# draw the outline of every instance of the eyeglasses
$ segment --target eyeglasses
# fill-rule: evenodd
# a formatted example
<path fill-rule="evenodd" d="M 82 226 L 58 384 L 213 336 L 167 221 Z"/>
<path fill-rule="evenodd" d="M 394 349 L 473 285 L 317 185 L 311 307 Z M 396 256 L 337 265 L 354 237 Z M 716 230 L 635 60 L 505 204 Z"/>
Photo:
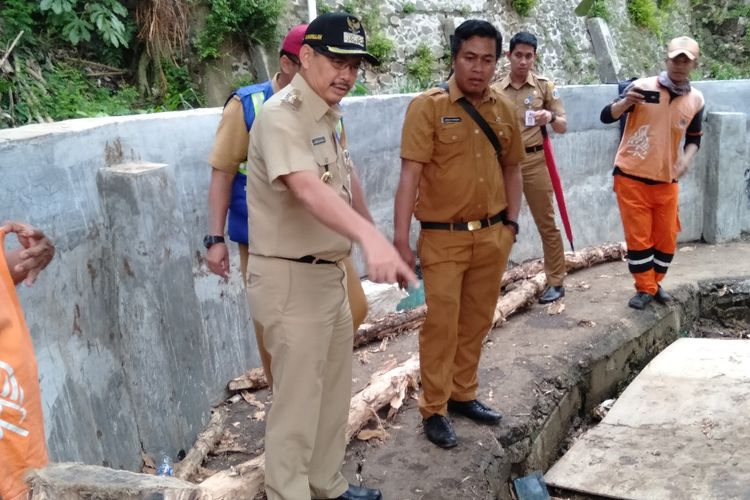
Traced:
<path fill-rule="evenodd" d="M 330 63 L 335 70 L 340 71 L 345 69 L 354 72 L 358 72 L 361 68 L 361 58 L 355 57 L 345 57 L 335 56 L 321 50 L 322 49 L 315 48 L 316 53 L 325 57 Z"/>

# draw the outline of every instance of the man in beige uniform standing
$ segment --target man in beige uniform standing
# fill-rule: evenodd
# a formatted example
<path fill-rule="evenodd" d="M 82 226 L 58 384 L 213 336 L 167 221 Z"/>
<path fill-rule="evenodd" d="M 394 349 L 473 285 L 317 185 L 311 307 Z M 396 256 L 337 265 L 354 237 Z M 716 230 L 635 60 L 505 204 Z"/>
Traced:
<path fill-rule="evenodd" d="M 248 223 L 246 197 L 247 158 L 249 139 L 249 131 L 264 102 L 289 83 L 300 68 L 299 53 L 308 24 L 300 24 L 291 29 L 282 42 L 279 58 L 279 70 L 270 81 L 239 88 L 228 98 L 217 130 L 214 144 L 209 160 L 212 169 L 208 200 L 209 214 L 209 233 L 203 240 L 207 249 L 206 258 L 208 270 L 227 279 L 229 271 L 229 254 L 224 235 L 225 221 L 230 239 L 238 243 L 242 279 L 246 282 L 248 253 Z M 349 297 L 354 333 L 367 316 L 367 301 L 359 277 L 350 257 L 343 261 L 347 269 Z M 260 326 L 254 321 L 254 326 L 260 359 L 269 387 L 273 385 L 270 367 L 270 356 L 263 343 Z M 372 220 L 365 206 L 366 219 Z"/>
<path fill-rule="evenodd" d="M 392 282 L 404 280 L 417 284 L 416 277 L 392 246 L 365 216 L 362 191 L 337 127 L 341 119 L 339 102 L 353 87 L 363 58 L 373 63 L 378 61 L 366 52 L 365 33 L 357 17 L 341 12 L 321 15 L 309 24 L 300 53 L 301 68 L 290 85 L 268 100 L 252 129 L 248 159 L 253 168 L 248 171 L 248 211 L 252 226 L 249 237 L 248 294 L 252 316 L 262 327 L 263 339 L 271 357 L 274 399 L 267 421 L 265 444 L 266 456 L 266 491 L 269 499 L 337 498 L 379 500 L 380 491 L 348 485 L 340 471 L 346 447 L 345 432 L 351 395 L 352 321 L 347 295 L 346 271 L 342 262 L 350 253 L 353 240 L 364 248 L 370 280 Z"/>
<path fill-rule="evenodd" d="M 565 133 L 567 129 L 565 111 L 553 82 L 532 72 L 536 57 L 537 39 L 532 33 L 520 32 L 511 38 L 507 55 L 510 65 L 510 72 L 493 87 L 508 98 L 514 106 L 521 129 L 527 157 L 522 164 L 523 191 L 542 241 L 547 286 L 538 301 L 543 304 L 558 300 L 565 295 L 563 283 L 566 272 L 562 234 L 555 224 L 555 211 L 553 197 L 553 189 L 544 154 L 542 128 L 549 124 L 556 133 Z"/>

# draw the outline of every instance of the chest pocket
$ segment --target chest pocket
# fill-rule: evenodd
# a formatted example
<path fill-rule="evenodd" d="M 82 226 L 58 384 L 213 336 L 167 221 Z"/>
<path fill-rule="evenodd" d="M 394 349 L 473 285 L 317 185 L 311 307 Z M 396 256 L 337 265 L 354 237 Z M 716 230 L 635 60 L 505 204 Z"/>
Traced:
<path fill-rule="evenodd" d="M 319 136 L 311 139 L 313 156 L 314 160 L 318 167 L 318 176 L 328 184 L 333 184 L 334 179 L 339 185 L 341 182 L 341 176 L 337 164 L 337 152 L 331 137 Z"/>
<path fill-rule="evenodd" d="M 495 133 L 499 140 L 502 149 L 501 152 L 501 157 L 507 153 L 511 148 L 512 133 L 513 129 L 511 125 L 506 123 L 491 123 L 491 128 Z"/>
<path fill-rule="evenodd" d="M 453 144 L 465 141 L 468 135 L 468 127 L 463 123 L 457 123 L 453 124 L 447 124 L 440 127 L 437 132 L 437 138 L 440 143 L 445 144 Z"/>

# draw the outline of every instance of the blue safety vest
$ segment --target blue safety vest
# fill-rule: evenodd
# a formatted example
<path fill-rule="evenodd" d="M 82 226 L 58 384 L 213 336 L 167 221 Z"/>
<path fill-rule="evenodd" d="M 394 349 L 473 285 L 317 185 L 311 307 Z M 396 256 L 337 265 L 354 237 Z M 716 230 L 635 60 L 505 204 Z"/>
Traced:
<path fill-rule="evenodd" d="M 246 198 L 247 168 L 247 160 L 241 164 L 233 181 L 231 199 L 228 215 L 228 231 L 230 240 L 244 244 L 248 244 L 248 214 Z M 239 97 L 242 105 L 245 123 L 249 133 L 255 118 L 259 112 L 263 103 L 273 95 L 272 81 L 269 81 L 240 88 L 230 95 L 226 102 L 225 106 L 235 95 Z"/>

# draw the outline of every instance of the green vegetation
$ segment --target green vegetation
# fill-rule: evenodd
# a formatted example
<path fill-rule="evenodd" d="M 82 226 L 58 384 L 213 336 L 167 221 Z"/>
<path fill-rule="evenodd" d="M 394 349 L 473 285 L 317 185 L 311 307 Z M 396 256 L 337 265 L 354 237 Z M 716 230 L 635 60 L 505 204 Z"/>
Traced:
<path fill-rule="evenodd" d="M 536 0 L 512 0 L 512 6 L 520 16 L 524 17 L 528 16 L 532 8 L 536 5 Z"/>
<path fill-rule="evenodd" d="M 402 12 L 405 14 L 410 14 L 415 12 L 416 8 L 414 4 L 410 2 L 407 2 L 402 5 Z"/>
<path fill-rule="evenodd" d="M 392 57 L 395 46 L 394 42 L 388 38 L 381 32 L 377 32 L 367 38 L 367 47 L 368 51 L 378 58 L 381 64 L 390 60 Z"/>
<path fill-rule="evenodd" d="M 323 14 L 332 12 L 334 10 L 328 4 L 322 1 L 316 1 L 316 7 L 318 15 L 322 15 Z"/>
<path fill-rule="evenodd" d="M 628 0 L 627 5 L 628 13 L 631 20 L 635 25 L 649 30 L 658 35 L 661 33 L 660 13 L 655 0 Z"/>
<path fill-rule="evenodd" d="M 607 5 L 606 0 L 594 0 L 588 14 L 588 17 L 597 17 L 609 22 L 612 18 Z"/>
<path fill-rule="evenodd" d="M 199 34 L 196 44 L 201 58 L 215 58 L 220 56 L 220 48 L 225 39 L 230 36 L 247 44 L 256 44 L 267 45 L 275 40 L 278 21 L 284 7 L 284 0 L 207 0 L 211 10 L 203 30 Z"/>
<path fill-rule="evenodd" d="M 430 49 L 425 43 L 420 43 L 417 47 L 414 53 L 410 58 L 411 59 L 406 65 L 406 71 L 407 75 L 415 80 L 421 88 L 427 88 L 432 82 L 434 69 L 434 58 Z"/>

